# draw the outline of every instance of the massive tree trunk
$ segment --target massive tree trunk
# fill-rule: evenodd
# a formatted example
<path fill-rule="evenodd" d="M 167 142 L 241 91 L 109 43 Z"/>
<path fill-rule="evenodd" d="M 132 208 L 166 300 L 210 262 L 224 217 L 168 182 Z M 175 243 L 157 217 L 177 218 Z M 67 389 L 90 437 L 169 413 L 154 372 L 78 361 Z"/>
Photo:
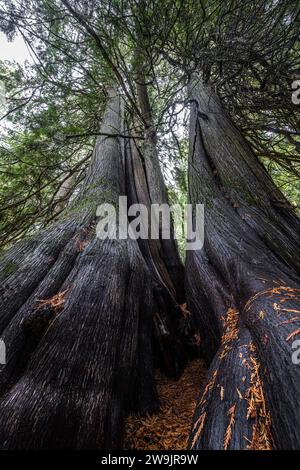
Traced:
<path fill-rule="evenodd" d="M 178 378 L 182 372 L 189 358 L 199 353 L 197 341 L 194 337 L 195 331 L 192 318 L 186 316 L 181 304 L 185 302 L 184 283 L 184 268 L 179 256 L 178 250 L 174 236 L 173 222 L 171 220 L 171 237 L 163 239 L 160 224 L 159 239 L 151 239 L 150 232 L 150 217 L 149 221 L 148 240 L 138 239 L 139 246 L 151 274 L 154 289 L 155 307 L 153 335 L 154 358 L 156 365 L 166 374 L 174 378 Z M 168 196 L 161 169 L 157 149 L 157 136 L 152 116 L 147 87 L 143 73 L 139 72 L 137 78 L 136 85 L 138 100 L 138 104 L 142 118 L 143 145 L 139 148 L 134 140 L 128 140 L 125 145 L 126 188 L 129 206 L 138 203 L 143 204 L 151 214 L 151 204 L 168 204 Z"/>
<path fill-rule="evenodd" d="M 0 319 L 1 335 L 6 344 L 8 365 L 1 366 L 0 381 L 1 390 L 0 413 L 0 445 L 2 449 L 88 448 L 121 447 L 123 415 L 134 397 L 135 408 L 140 412 L 150 412 L 158 408 L 153 376 L 151 338 L 153 298 L 151 277 L 136 240 L 101 240 L 95 237 L 96 207 L 104 201 L 116 206 L 125 184 L 125 174 L 121 164 L 121 150 L 118 138 L 98 137 L 88 173 L 79 195 L 60 221 L 29 240 L 20 243 L 5 254 L 2 260 L 1 315 Z M 105 135 L 121 130 L 120 97 L 113 91 L 102 122 L 101 131 Z"/>
<path fill-rule="evenodd" d="M 300 367 L 293 364 L 291 344 L 300 332 L 300 292 L 297 271 L 299 267 L 299 221 L 223 108 L 214 92 L 200 80 L 193 80 L 190 87 L 191 103 L 189 172 L 189 197 L 192 204 L 205 203 L 205 237 L 203 250 L 188 252 L 186 264 L 187 297 L 191 310 L 196 317 L 201 336 L 202 352 L 209 367 L 207 384 L 200 394 L 191 431 L 190 448 L 195 449 L 225 449 L 300 448 Z"/>
<path fill-rule="evenodd" d="M 141 158 L 135 143 L 106 136 L 123 132 L 120 97 L 112 90 L 111 95 L 102 123 L 90 166 L 78 196 L 63 213 L 62 217 L 48 229 L 17 245 L 6 253 L 1 261 L 2 294 L 1 301 L 0 333 L 7 347 L 7 364 L 0 369 L 0 446 L 5 449 L 88 448 L 121 447 L 124 416 L 129 412 L 150 413 L 158 409 L 159 405 L 153 376 L 154 360 L 168 376 L 178 377 L 198 345 L 193 339 L 194 327 L 190 318 L 186 317 L 178 302 L 177 286 L 172 277 L 174 273 L 173 265 L 165 261 L 160 240 L 101 240 L 95 236 L 97 206 L 102 203 L 110 203 L 117 208 L 119 195 L 127 195 L 129 204 L 143 202 L 150 211 L 151 199 Z"/>
<path fill-rule="evenodd" d="M 151 107 L 149 99 L 147 86 L 143 73 L 138 74 L 136 86 L 139 106 L 144 123 L 144 138 L 143 155 L 146 179 L 150 200 L 152 204 L 168 204 L 168 196 L 166 187 L 160 165 L 157 147 L 157 134 L 152 115 Z M 172 222 L 171 227 L 171 237 L 167 239 L 160 237 L 161 251 L 161 255 L 166 265 L 175 288 L 178 301 L 182 304 L 185 300 L 184 283 L 184 269 L 178 253 L 178 248 L 174 236 L 174 228 Z"/>
<path fill-rule="evenodd" d="M 139 246 L 151 274 L 153 284 L 155 304 L 153 339 L 155 363 L 165 374 L 174 378 L 178 378 L 184 369 L 189 358 L 200 352 L 195 336 L 196 332 L 192 317 L 186 316 L 183 308 L 178 303 L 177 291 L 171 276 L 172 272 L 169 265 L 165 263 L 163 247 L 160 239 L 151 239 L 150 233 L 148 239 L 138 239 Z M 129 205 L 139 203 L 145 205 L 150 215 L 151 207 L 151 202 L 144 169 L 139 151 L 134 142 L 127 142 L 125 150 L 127 192 Z M 174 251 L 177 248 L 174 243 Z"/>

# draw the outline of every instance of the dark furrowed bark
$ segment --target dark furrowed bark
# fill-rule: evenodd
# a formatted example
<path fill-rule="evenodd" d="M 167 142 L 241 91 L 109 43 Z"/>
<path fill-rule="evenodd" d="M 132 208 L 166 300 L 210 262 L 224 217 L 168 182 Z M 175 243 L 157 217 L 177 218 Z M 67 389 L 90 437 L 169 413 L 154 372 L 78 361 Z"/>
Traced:
<path fill-rule="evenodd" d="M 46 299 L 50 299 L 59 292 L 64 292 L 70 286 L 62 287 L 73 267 L 76 259 L 91 236 L 91 226 L 80 231 L 70 240 L 35 291 L 22 306 L 5 329 L 1 337 L 9 347 L 5 366 L 0 366 L 0 394 L 13 385 L 22 374 L 27 365 L 31 355 L 53 318 L 55 313 L 50 304 L 46 304 Z"/>
<path fill-rule="evenodd" d="M 256 414 L 251 417 L 247 417 L 249 410 L 249 397 L 247 393 L 251 385 L 250 351 L 249 347 L 251 338 L 248 330 L 244 328 L 240 329 L 233 324 L 227 331 L 227 336 L 215 357 L 209 370 L 207 383 L 200 397 L 197 407 L 190 439 L 190 449 L 212 449 L 216 450 L 239 449 L 243 450 L 247 448 L 252 439 L 253 427 L 256 421 Z M 244 421 L 242 427 L 239 421 Z"/>
<path fill-rule="evenodd" d="M 115 145 L 114 139 L 106 139 L 102 137 L 97 140 L 96 146 L 88 172 L 87 176 L 83 183 L 82 188 L 78 196 L 61 218 L 62 219 L 46 230 L 33 236 L 31 240 L 19 243 L 18 247 L 13 247 L 9 252 L 5 253 L 0 263 L 0 274 L 2 282 L 0 306 L 1 310 L 0 327 L 0 334 L 17 311 L 37 287 L 56 260 L 61 251 L 77 230 L 83 226 L 88 225 L 95 216 L 97 205 L 103 202 L 110 202 L 116 206 L 120 190 L 121 164 L 119 156 L 119 147 Z M 111 130 L 111 124 L 119 126 L 117 113 L 121 103 L 111 102 L 104 117 L 101 132 L 108 135 Z M 101 153 L 111 155 L 112 158 L 98 158 Z"/>
<path fill-rule="evenodd" d="M 297 249 L 300 229 L 300 224 L 291 207 L 256 157 L 251 149 L 225 112 L 215 93 L 208 87 L 202 85 L 200 81 L 196 79 L 191 86 L 191 92 L 197 104 L 198 117 L 201 122 L 201 130 L 204 147 L 214 174 L 214 179 L 220 183 L 220 189 L 245 222 L 254 228 L 256 232 L 274 252 L 292 267 L 300 269 L 300 256 Z"/>
<path fill-rule="evenodd" d="M 33 241 L 26 244 L 26 249 L 22 251 L 22 246 L 15 251 L 11 249 L 9 254 L 6 254 L 2 262 L 2 276 L 0 307 L 1 314 L 0 319 L 0 334 L 8 324 L 13 316 L 30 295 L 37 287 L 49 270 L 54 264 L 63 249 L 74 233 L 77 224 L 66 222 L 60 222 L 35 238 Z"/>
<path fill-rule="evenodd" d="M 227 124 L 229 119 L 222 111 L 220 105 L 212 110 L 203 108 L 208 91 L 200 81 L 193 96 L 197 103 L 193 105 L 191 116 L 190 165 L 189 187 L 191 203 L 205 203 L 205 241 L 202 253 L 192 253 L 188 256 L 186 265 L 188 290 L 192 297 L 190 305 L 198 316 L 201 336 L 210 335 L 204 341 L 208 362 L 212 356 L 211 343 L 215 349 L 219 340 L 215 329 L 210 326 L 216 321 L 220 326 L 220 314 L 224 319 L 225 327 L 233 308 L 238 310 L 240 321 L 237 331 L 244 338 L 248 353 L 245 363 L 240 363 L 237 345 L 232 345 L 226 362 L 217 362 L 218 351 L 210 367 L 210 374 L 215 372 L 220 378 L 232 374 L 233 386 L 227 386 L 230 403 L 235 403 L 236 385 L 241 393 L 242 399 L 247 401 L 250 413 L 231 409 L 231 429 L 226 428 L 226 410 L 214 417 L 215 410 L 222 405 L 214 386 L 208 403 L 199 403 L 196 417 L 199 421 L 192 432 L 191 441 L 193 448 L 267 448 L 299 448 L 299 394 L 300 372 L 292 362 L 291 340 L 300 332 L 299 299 L 297 295 L 298 277 L 293 269 L 298 263 L 291 260 L 291 253 L 297 246 L 294 229 L 298 223 L 293 214 L 284 214 L 272 207 L 270 196 L 278 198 L 278 192 L 266 178 L 253 153 L 246 155 L 247 147 L 237 129 Z M 261 398 L 253 401 L 255 409 L 259 408 L 260 419 L 251 424 L 251 413 L 255 414 L 249 401 L 251 394 Z M 246 389 L 240 382 L 239 368 L 248 369 L 245 384 L 258 379 Z M 228 172 L 231 181 L 243 182 L 236 190 L 223 184 Z M 246 213 L 253 218 L 258 214 L 263 222 L 257 230 L 258 219 L 253 224 L 241 216 Z M 248 207 L 243 185 L 250 194 L 258 194 Z M 196 271 L 200 284 L 200 298 L 197 298 L 197 287 L 192 280 Z M 277 252 L 289 234 L 291 239 L 283 248 L 284 256 Z M 293 222 L 285 231 L 281 231 L 282 223 L 286 224 L 289 217 Z M 242 210 L 232 203 L 232 194 L 238 198 L 238 206 L 243 205 Z M 216 422 L 225 431 L 223 437 L 216 429 Z M 263 236 L 262 232 L 270 224 L 269 236 Z M 276 300 L 277 292 L 280 288 L 281 301 Z M 223 350 L 224 332 L 219 347 Z M 208 419 L 200 418 L 203 413 L 207 413 Z M 246 438 L 243 442 L 239 439 L 244 433 Z M 215 433 L 216 439 L 208 438 Z M 210 308 L 204 306 L 206 300 Z M 204 330 L 207 324 L 210 329 Z"/>
<path fill-rule="evenodd" d="M 0 439 L 2 448 L 94 448 L 106 446 L 113 447 L 120 445 L 122 425 L 123 399 L 129 394 L 132 373 L 136 358 L 138 337 L 138 318 L 143 305 L 142 299 L 149 284 L 140 256 L 134 247 L 127 246 L 117 241 L 101 242 L 97 239 L 84 252 L 68 281 L 73 285 L 67 294 L 63 311 L 57 315 L 39 344 L 22 378 L 1 400 Z M 134 299 L 134 303 L 127 299 Z"/>
<path fill-rule="evenodd" d="M 298 449 L 300 444 L 299 431 L 299 408 L 296 404 L 300 398 L 299 387 L 300 383 L 299 366 L 292 361 L 292 344 L 295 339 L 299 339 L 300 329 L 300 289 L 276 281 L 271 284 L 265 282 L 263 288 L 249 300 L 244 309 L 243 314 L 244 321 L 251 333 L 257 352 L 262 371 L 262 377 L 268 406 L 272 420 L 272 432 L 276 446 L 281 449 Z"/>
<path fill-rule="evenodd" d="M 138 203 L 145 205 L 150 215 L 151 201 L 148 193 L 148 189 L 142 164 L 138 151 L 135 145 L 128 143 L 126 147 L 126 152 L 127 192 L 129 196 L 128 204 L 130 205 Z M 175 298 L 176 292 L 167 268 L 162 258 L 161 240 L 152 240 L 149 232 L 147 240 L 140 238 L 139 242 L 144 257 L 147 261 L 151 270 L 161 284 L 163 284 L 170 294 Z M 150 217 L 148 217 L 148 223 L 150 226 Z"/>
<path fill-rule="evenodd" d="M 144 293 L 143 299 L 144 301 L 144 307 L 142 311 L 140 311 L 138 339 L 138 355 L 136 368 L 134 372 L 133 385 L 132 390 L 125 403 L 124 402 L 124 407 L 128 412 L 141 414 L 142 415 L 150 414 L 159 410 L 159 399 L 157 393 L 153 375 L 154 367 L 153 349 L 152 344 L 153 312 L 154 308 L 153 301 L 153 292 L 148 289 Z"/>
<path fill-rule="evenodd" d="M 118 138 L 99 137 L 97 141 L 90 168 L 80 194 L 64 215 L 65 219 L 75 224 L 76 232 L 67 237 L 50 270 L 46 270 L 42 282 L 26 293 L 27 302 L 20 308 L 4 333 L 7 341 L 8 365 L 1 373 L 3 393 L 0 404 L 0 446 L 5 449 L 88 448 L 120 448 L 122 441 L 123 421 L 129 397 L 134 393 L 139 399 L 139 411 L 148 411 L 158 408 L 153 375 L 150 323 L 152 323 L 152 285 L 149 272 L 135 240 L 101 240 L 95 237 L 93 221 L 95 217 L 97 205 L 105 201 L 116 205 L 124 184 L 124 173 L 121 163 L 121 154 Z M 103 134 L 109 134 L 120 127 L 120 98 L 113 92 L 103 119 L 101 130 Z M 142 374 L 142 368 L 147 366 L 147 371 L 140 384 L 138 373 Z"/>
<path fill-rule="evenodd" d="M 146 240 L 142 239 L 138 240 L 141 251 L 151 273 L 154 287 L 155 307 L 156 311 L 154 319 L 154 340 L 156 363 L 161 370 L 168 375 L 175 377 L 179 376 L 185 367 L 188 357 L 188 352 L 185 346 L 193 336 L 193 326 L 190 320 L 184 318 L 182 311 L 176 300 L 176 291 L 171 278 L 168 267 L 162 258 L 162 249 L 160 240 L 155 240 L 150 238 Z M 138 203 L 144 204 L 150 213 L 151 203 L 143 167 L 136 146 L 128 143 L 126 149 L 126 169 L 128 186 L 127 191 L 129 198 L 129 204 Z"/>
<path fill-rule="evenodd" d="M 232 298 L 226 289 L 222 280 L 210 263 L 203 250 L 200 251 L 188 251 L 186 259 L 186 290 L 188 298 L 188 303 L 192 312 L 200 312 L 194 317 L 197 324 L 198 330 L 202 332 L 200 346 L 202 355 L 208 367 L 220 345 L 223 328 L 223 322 L 224 308 L 229 308 L 232 302 Z"/>
<path fill-rule="evenodd" d="M 145 165 L 145 169 L 146 183 L 148 188 L 150 200 L 152 204 L 168 204 L 168 196 L 160 165 L 157 147 L 157 135 L 153 120 L 147 87 L 143 74 L 140 74 L 136 85 L 140 110 L 145 122 L 145 137 L 143 150 L 143 154 Z M 171 237 L 167 239 L 161 238 L 160 242 L 162 249 L 161 255 L 174 285 L 178 302 L 182 304 L 185 300 L 184 283 L 184 268 L 179 256 L 178 249 L 175 241 L 173 224 L 171 224 Z"/>

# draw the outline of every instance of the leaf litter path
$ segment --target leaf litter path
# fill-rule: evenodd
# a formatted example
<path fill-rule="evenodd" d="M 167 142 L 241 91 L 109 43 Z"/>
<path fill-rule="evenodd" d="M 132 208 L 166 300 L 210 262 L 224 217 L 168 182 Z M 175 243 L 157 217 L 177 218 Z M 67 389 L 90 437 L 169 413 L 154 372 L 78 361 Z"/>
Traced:
<path fill-rule="evenodd" d="M 187 449 L 188 438 L 191 427 L 197 397 L 206 377 L 206 371 L 202 359 L 196 359 L 188 364 L 181 378 L 177 381 L 168 378 L 159 372 L 156 373 L 156 380 L 158 393 L 160 400 L 161 407 L 159 412 L 151 416 L 141 417 L 132 415 L 127 419 L 125 437 L 125 449 L 156 450 L 183 450 Z"/>

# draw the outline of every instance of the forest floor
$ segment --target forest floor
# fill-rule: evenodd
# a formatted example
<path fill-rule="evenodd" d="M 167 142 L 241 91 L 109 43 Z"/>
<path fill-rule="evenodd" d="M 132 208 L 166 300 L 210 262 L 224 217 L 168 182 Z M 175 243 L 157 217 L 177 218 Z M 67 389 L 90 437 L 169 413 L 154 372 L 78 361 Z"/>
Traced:
<path fill-rule="evenodd" d="M 154 450 L 185 450 L 187 446 L 191 425 L 197 397 L 206 377 L 206 371 L 202 359 L 197 359 L 188 364 L 183 374 L 177 382 L 168 378 L 157 370 L 156 377 L 157 388 L 161 406 L 158 413 L 150 416 L 142 417 L 132 415 L 127 419 L 125 441 L 125 449 Z"/>

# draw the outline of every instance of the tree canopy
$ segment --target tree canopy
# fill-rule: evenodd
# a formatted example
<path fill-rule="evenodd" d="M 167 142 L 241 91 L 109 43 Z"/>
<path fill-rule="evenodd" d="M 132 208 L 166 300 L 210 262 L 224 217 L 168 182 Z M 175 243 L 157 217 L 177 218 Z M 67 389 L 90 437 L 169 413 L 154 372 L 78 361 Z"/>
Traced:
<path fill-rule="evenodd" d="M 0 77 L 6 86 L 7 110 L 1 121 L 1 241 L 2 247 L 50 222 L 59 207 L 57 197 L 64 182 L 69 181 L 69 197 L 80 186 L 98 130 L 106 100 L 105 86 L 113 80 L 119 82 L 126 104 L 126 112 L 132 117 L 127 132 L 133 137 L 140 138 L 144 119 L 138 107 L 135 84 L 142 80 L 147 84 L 154 123 L 158 137 L 159 155 L 168 183 L 177 186 L 176 199 L 185 191 L 184 169 L 186 165 L 186 126 L 189 104 L 186 98 L 186 86 L 190 76 L 197 71 L 213 84 L 228 111 L 276 182 L 294 206 L 299 204 L 299 108 L 291 102 L 291 86 L 299 69 L 299 2 L 257 0 L 249 2 L 234 0 L 229 2 L 200 0 L 194 1 L 76 1 L 29 1 L 6 0 L 0 2 L 0 28 L 11 41 L 18 34 L 24 39 L 32 57 L 32 62 L 23 67 L 15 63 L 1 62 Z"/>
<path fill-rule="evenodd" d="M 125 419 L 158 413 L 161 405 L 155 369 L 171 380 L 181 378 L 191 365 L 199 379 L 206 367 L 207 376 L 184 424 L 186 449 L 295 449 L 300 447 L 300 375 L 293 352 L 295 339 L 300 333 L 299 265 L 299 138 L 300 108 L 291 97 L 299 74 L 299 1 L 279 0 L 0 0 L 0 29 L 11 41 L 21 36 L 32 57 L 24 66 L 8 61 L 0 61 L 0 79 L 6 94 L 6 109 L 1 113 L 0 174 L 0 280 L 0 335 L 7 348 L 7 362 L 0 364 L 0 449 L 116 449 L 123 446 Z M 153 205 L 168 208 L 173 201 L 182 206 L 190 202 L 190 227 L 202 224 L 201 243 L 190 249 L 184 237 L 176 243 L 176 231 L 170 213 L 167 236 L 160 216 L 155 216 L 156 236 L 123 237 L 122 223 L 148 224 L 133 219 L 136 206 L 151 219 Z M 124 219 L 116 217 L 114 226 L 122 236 L 99 236 L 99 226 L 109 224 L 101 212 L 121 211 L 118 202 L 126 200 Z"/>

